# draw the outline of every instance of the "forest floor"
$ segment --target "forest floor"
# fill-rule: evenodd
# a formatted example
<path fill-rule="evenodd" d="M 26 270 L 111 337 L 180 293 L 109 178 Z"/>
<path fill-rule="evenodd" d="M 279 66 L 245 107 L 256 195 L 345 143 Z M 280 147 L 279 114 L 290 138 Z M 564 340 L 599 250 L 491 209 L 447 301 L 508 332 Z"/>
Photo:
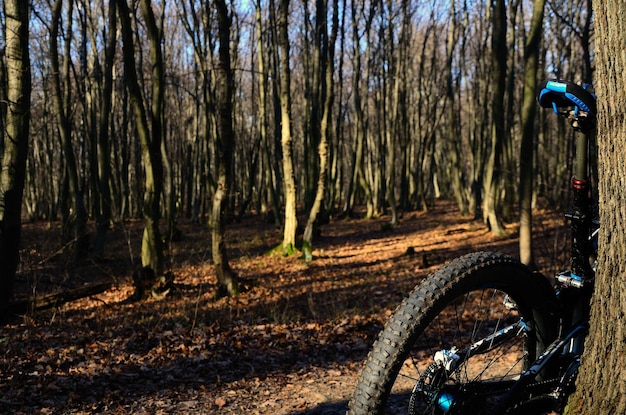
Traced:
<path fill-rule="evenodd" d="M 494 238 L 480 222 L 458 215 L 453 203 L 439 201 L 430 211 L 405 213 L 396 227 L 388 226 L 389 217 L 373 219 L 335 219 L 321 228 L 321 235 L 314 245 L 314 260 L 308 264 L 299 258 L 267 255 L 282 239 L 278 229 L 254 216 L 228 226 L 226 239 L 232 266 L 249 290 L 235 298 L 215 299 L 217 282 L 210 258 L 210 232 L 205 226 L 180 221 L 183 239 L 168 245 L 166 264 L 175 276 L 175 288 L 164 300 L 129 301 L 133 292 L 132 273 L 140 262 L 141 221 L 116 224 L 109 234 L 105 260 L 75 264 L 60 246 L 58 223 L 28 223 L 24 225 L 22 264 L 17 284 L 18 298 L 40 297 L 53 293 L 67 293 L 105 283 L 103 292 L 37 311 L 25 310 L 0 326 L 0 413 L 29 414 L 300 414 L 344 414 L 361 365 L 382 324 L 405 295 L 430 272 L 456 256 L 478 250 L 496 250 L 516 255 L 518 250 L 517 223 L 507 225 L 508 237 Z M 534 231 L 538 266 L 548 276 L 561 267 L 567 233 L 561 215 L 545 210 L 535 213 Z"/>

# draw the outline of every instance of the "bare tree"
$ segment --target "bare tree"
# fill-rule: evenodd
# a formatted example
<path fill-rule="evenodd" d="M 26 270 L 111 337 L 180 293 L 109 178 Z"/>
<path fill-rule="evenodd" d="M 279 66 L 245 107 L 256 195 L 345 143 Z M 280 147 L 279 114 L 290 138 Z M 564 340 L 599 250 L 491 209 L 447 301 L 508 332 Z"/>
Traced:
<path fill-rule="evenodd" d="M 545 0 L 534 0 L 533 14 L 524 52 L 524 64 L 525 69 L 521 127 L 522 131 L 520 154 L 520 204 L 520 234 L 519 239 L 520 259 L 525 265 L 534 266 L 532 243 L 532 207 L 534 176 L 535 171 L 534 164 L 534 151 L 536 103 L 537 75 L 539 64 L 539 53 L 543 23 Z"/>
<path fill-rule="evenodd" d="M 3 142 L 0 167 L 0 316 L 4 315 L 12 294 L 19 257 L 21 234 L 21 213 L 29 135 L 31 84 L 31 73 L 29 49 L 29 2 L 21 0 L 5 0 L 4 7 L 6 46 L 5 57 L 6 61 L 7 101 L 7 111 L 3 134 Z"/>
<path fill-rule="evenodd" d="M 208 199 L 206 193 L 210 195 L 215 187 L 215 180 L 211 167 L 213 160 L 217 123 L 217 115 L 214 109 L 216 107 L 215 74 L 214 68 L 216 59 L 214 55 L 217 45 L 214 33 L 215 11 L 210 2 L 200 2 L 199 8 L 195 0 L 178 0 L 182 10 L 181 19 L 183 26 L 191 41 L 194 58 L 194 66 L 193 70 L 200 82 L 196 83 L 195 87 L 198 91 L 194 104 L 196 108 L 198 129 L 195 140 L 194 180 L 193 213 L 193 222 L 199 221 L 199 216 L 203 211 L 204 199 Z"/>
<path fill-rule="evenodd" d="M 279 203 L 275 186 L 273 163 L 271 158 L 268 125 L 269 104 L 267 95 L 268 89 L 268 72 L 265 53 L 264 28 L 262 16 L 262 9 L 261 0 L 257 0 L 255 4 L 255 20 L 257 35 L 257 52 L 259 87 L 259 106 L 258 127 L 260 138 L 260 150 L 263 169 L 261 169 L 262 183 L 263 181 L 261 200 L 261 212 L 267 214 L 268 210 L 267 203 L 270 203 L 273 218 L 276 225 L 281 224 Z"/>
<path fill-rule="evenodd" d="M 292 255 L 296 249 L 296 235 L 298 223 L 296 214 L 297 200 L 293 155 L 291 88 L 290 47 L 288 32 L 289 18 L 289 0 L 279 0 L 278 15 L 278 41 L 280 52 L 280 74 L 279 87 L 282 159 L 285 205 L 285 217 L 282 243 L 281 248 L 283 255 Z"/>
<path fill-rule="evenodd" d="M 84 201 L 83 190 L 80 183 L 77 163 L 74 151 L 72 136 L 71 107 L 71 52 L 70 48 L 72 43 L 71 38 L 72 28 L 73 0 L 67 1 L 67 13 L 66 22 L 67 26 L 64 32 L 68 37 L 63 39 L 64 49 L 63 54 L 64 58 L 62 68 L 59 61 L 58 41 L 64 1 L 56 0 L 52 10 L 52 20 L 50 28 L 50 52 L 53 101 L 57 116 L 58 130 L 64 157 L 65 167 L 65 175 L 68 187 L 71 207 L 74 217 L 70 217 L 70 212 L 64 212 L 65 221 L 63 231 L 66 242 L 73 239 L 76 247 L 75 254 L 77 259 L 85 258 L 88 252 L 89 242 L 87 231 L 87 214 Z M 73 229 L 72 238 L 68 238 L 66 234 L 73 220 Z M 65 86 L 65 90 L 62 90 L 62 82 Z"/>
<path fill-rule="evenodd" d="M 307 261 L 312 260 L 312 250 L 314 229 L 322 208 L 327 188 L 328 163 L 329 157 L 328 153 L 331 115 L 334 97 L 334 50 L 338 32 L 339 18 L 339 7 L 338 0 L 333 3 L 332 26 L 330 36 L 326 35 L 321 37 L 327 40 L 321 46 L 321 65 L 323 69 L 324 78 L 321 83 L 323 91 L 322 96 L 324 97 L 319 129 L 320 134 L 317 153 L 319 158 L 318 177 L 314 201 L 309 214 L 303 237 L 303 255 Z M 319 0 L 317 4 L 317 12 L 324 23 L 318 23 L 318 30 L 327 32 L 328 28 L 327 19 L 327 4 L 325 0 Z"/>
<path fill-rule="evenodd" d="M 452 189 L 453 194 L 461 214 L 465 215 L 469 213 L 469 209 L 468 202 L 465 195 L 465 175 L 461 166 L 461 140 L 457 139 L 461 135 L 458 121 L 460 117 L 455 106 L 455 93 L 453 60 L 458 39 L 457 28 L 457 14 L 455 0 L 450 0 L 450 15 L 447 40 L 446 45 L 447 50 L 446 61 L 446 103 L 448 138 L 446 141 L 450 149 L 446 152 L 451 173 Z"/>
<path fill-rule="evenodd" d="M 2 154 L 3 150 L 5 127 L 5 123 L 7 112 L 8 103 L 7 92 L 7 78 L 5 61 L 6 47 L 2 44 L 0 47 L 0 154 Z M 6 39 L 5 30 L 5 25 L 0 23 L 0 38 Z M 0 17 L 4 22 L 4 19 L 1 15 Z M 4 12 L 1 9 L 0 12 Z"/>
<path fill-rule="evenodd" d="M 217 12 L 219 39 L 219 65 L 217 71 L 217 110 L 218 114 L 217 161 L 217 184 L 213 198 L 213 203 L 211 215 L 212 239 L 212 255 L 215 266 L 221 294 L 237 295 L 241 289 L 236 276 L 228 262 L 224 237 L 225 217 L 228 199 L 232 184 L 232 173 L 233 151 L 235 140 L 233 128 L 233 95 L 234 91 L 233 74 L 231 66 L 230 47 L 231 17 L 225 0 L 215 0 L 214 2 Z"/>
<path fill-rule="evenodd" d="M 160 131 L 150 131 L 148 119 L 148 113 L 145 107 L 144 100 L 137 76 L 137 67 L 135 57 L 135 51 L 131 21 L 131 13 L 126 0 L 117 0 L 122 32 L 125 75 L 138 136 L 141 146 L 142 161 L 144 166 L 145 175 L 143 208 L 144 228 L 142 240 L 142 267 L 151 269 L 152 274 L 158 274 L 162 272 L 163 249 L 158 223 L 160 208 L 160 198 L 162 187 L 162 176 Z M 144 16 L 150 20 L 151 7 L 148 0 L 142 0 L 144 11 Z M 152 48 L 160 48 L 160 42 L 158 38 L 152 40 Z M 153 129 L 157 127 L 160 117 L 152 120 Z M 158 91 L 153 91 L 154 95 L 158 95 Z M 157 35 L 151 30 L 151 35 Z M 159 62 L 155 62 L 156 67 Z"/>
<path fill-rule="evenodd" d="M 491 58 L 494 82 L 491 105 L 492 114 L 491 129 L 491 150 L 487 166 L 487 173 L 485 177 L 485 190 L 484 219 L 493 234 L 502 236 L 505 232 L 500 217 L 500 210 L 499 203 L 500 199 L 502 152 L 503 144 L 506 135 L 504 120 L 504 102 L 507 54 L 505 41 L 506 31 L 506 10 L 504 0 L 497 0 L 492 2 L 492 45 Z"/>
<path fill-rule="evenodd" d="M 346 193 L 343 211 L 345 215 L 351 214 L 356 202 L 357 194 L 359 190 L 364 193 L 367 207 L 366 217 L 372 217 L 374 213 L 373 195 L 369 183 L 366 178 L 365 169 L 366 135 L 369 134 L 368 120 L 366 116 L 367 102 L 367 88 L 370 78 L 370 71 L 369 58 L 370 50 L 368 47 L 363 58 L 362 45 L 370 45 L 372 21 L 376 13 L 377 2 L 370 2 L 367 15 L 365 12 L 366 4 L 363 2 L 351 1 L 352 44 L 352 62 L 353 66 L 352 87 L 352 108 L 354 120 L 353 125 L 354 148 L 352 158 L 351 172 Z M 359 26 L 359 17 L 362 13 L 365 18 L 365 25 L 362 35 Z M 365 35 L 365 41 L 362 40 Z"/>
<path fill-rule="evenodd" d="M 103 72 L 102 77 L 100 110 L 98 116 L 98 121 L 95 144 L 92 148 L 95 167 L 92 171 L 96 192 L 94 196 L 94 208 L 96 219 L 96 234 L 94 242 L 93 255 L 97 257 L 104 254 L 105 237 L 110 225 L 112 213 L 112 203 L 110 186 L 111 174 L 110 160 L 111 156 L 111 148 L 109 136 L 110 113 L 112 109 L 113 81 L 113 70 L 117 39 L 117 9 L 115 0 L 109 0 L 108 5 L 108 30 L 102 32 L 108 34 L 105 45 L 104 54 L 104 61 L 101 66 Z"/>

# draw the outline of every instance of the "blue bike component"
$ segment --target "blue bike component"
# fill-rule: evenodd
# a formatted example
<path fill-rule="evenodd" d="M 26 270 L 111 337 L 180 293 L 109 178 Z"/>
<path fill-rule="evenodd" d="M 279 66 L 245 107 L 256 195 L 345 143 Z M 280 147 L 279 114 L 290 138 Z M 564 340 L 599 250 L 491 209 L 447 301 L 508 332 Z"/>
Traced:
<path fill-rule="evenodd" d="M 565 95 L 569 100 L 573 102 L 576 107 L 581 109 L 586 112 L 591 112 L 591 108 L 590 108 L 580 99 L 576 96 L 570 93 L 566 93 Z"/>
<path fill-rule="evenodd" d="M 554 113 L 558 115 L 559 113 L 559 111 L 556 103 L 554 102 L 552 102 L 552 106 Z"/>
<path fill-rule="evenodd" d="M 574 107 L 576 117 L 580 109 L 591 116 L 595 116 L 596 110 L 596 96 L 590 92 L 590 85 L 588 84 L 581 86 L 571 82 L 556 80 L 550 80 L 544 82 L 540 88 L 538 96 L 538 101 L 541 106 L 553 109 L 556 114 L 560 114 L 559 108 Z"/>
<path fill-rule="evenodd" d="M 437 404 L 441 410 L 445 413 L 448 413 L 454 403 L 454 396 L 451 394 L 446 392 L 442 392 L 438 397 L 437 402 Z"/>
<path fill-rule="evenodd" d="M 561 93 L 566 93 L 567 89 L 567 84 L 562 82 L 554 81 L 548 81 L 545 88 L 549 90 L 550 91 Z"/>

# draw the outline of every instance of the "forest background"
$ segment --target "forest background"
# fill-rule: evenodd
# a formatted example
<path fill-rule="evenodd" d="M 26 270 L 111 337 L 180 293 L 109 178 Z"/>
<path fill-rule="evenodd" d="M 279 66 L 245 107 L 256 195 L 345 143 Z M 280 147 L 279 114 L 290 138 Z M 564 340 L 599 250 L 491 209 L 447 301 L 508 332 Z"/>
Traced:
<path fill-rule="evenodd" d="M 250 235 L 225 240 L 227 228 L 237 221 L 263 220 L 276 226 L 278 252 L 287 256 L 301 249 L 305 260 L 315 262 L 314 241 L 324 223 L 358 215 L 374 221 L 383 218 L 393 230 L 409 212 L 436 210 L 436 200 L 451 200 L 459 214 L 479 220 L 498 237 L 507 234 L 507 222 L 517 222 L 526 205 L 560 208 L 567 203 L 573 139 L 557 119 L 541 111 L 531 118 L 531 145 L 522 145 L 527 108 L 522 104 L 528 79 L 559 78 L 589 83 L 593 72 L 591 0 L 407 1 L 370 0 L 263 1 L 123 0 L 92 2 L 82 0 L 31 1 L 29 14 L 31 75 L 30 134 L 23 199 L 23 218 L 28 222 L 48 224 L 50 259 L 61 254 L 77 268 L 87 257 L 97 262 L 113 255 L 112 230 L 130 229 L 139 217 L 142 231 L 124 233 L 133 269 L 136 289 L 133 299 L 144 298 L 144 291 L 162 295 L 176 280 L 171 254 L 191 224 L 210 229 L 211 239 L 197 241 L 203 248 L 210 243 L 211 271 L 217 278 L 217 294 L 235 294 L 251 287 L 248 281 L 241 281 L 228 259 L 243 241 L 259 236 L 250 225 Z M 0 122 L 7 123 L 6 16 L 3 9 L 0 42 Z M 539 39 L 534 38 L 533 11 L 541 8 Z M 524 170 L 531 172 L 531 192 L 523 191 Z M 527 240 L 519 250 L 531 253 L 524 262 L 532 263 L 533 248 Z M 536 54 L 537 66 L 529 73 L 528 60 Z M 8 290 L 3 290 L 3 308 L 8 306 Z M 23 245 L 22 258 L 35 254 Z"/>
<path fill-rule="evenodd" d="M 223 287 L 236 293 L 224 255 L 226 246 L 215 234 L 223 234 L 223 222 L 256 213 L 284 229 L 283 248 L 286 254 L 296 245 L 297 213 L 304 233 L 304 252 L 309 259 L 315 224 L 327 222 L 329 217 L 351 215 L 357 206 L 366 206 L 367 218 L 389 212 L 392 225 L 398 222 L 398 211 L 425 209 L 438 198 L 454 198 L 460 212 L 482 218 L 495 234 L 502 233 L 502 221 L 516 219 L 518 205 L 539 199 L 555 206 L 562 204 L 571 166 L 572 140 L 548 113 L 531 118 L 531 140 L 521 152 L 525 63 L 533 52 L 539 59 L 536 78 L 553 77 L 589 83 L 592 73 L 590 1 L 546 1 L 542 39 L 531 44 L 533 2 L 527 1 L 380 1 L 252 2 L 139 1 L 132 2 L 32 1 L 30 50 L 32 65 L 31 134 L 23 207 L 28 220 L 62 221 L 63 244 L 73 243 L 77 257 L 102 256 L 109 224 L 142 216 L 145 221 L 141 265 L 162 274 L 162 241 L 177 239 L 176 221 L 210 222 L 214 230 L 214 257 Z M 524 169 L 531 172 L 534 191 L 519 191 Z M 87 218 L 94 219 L 98 230 L 90 242 L 86 229 Z"/>

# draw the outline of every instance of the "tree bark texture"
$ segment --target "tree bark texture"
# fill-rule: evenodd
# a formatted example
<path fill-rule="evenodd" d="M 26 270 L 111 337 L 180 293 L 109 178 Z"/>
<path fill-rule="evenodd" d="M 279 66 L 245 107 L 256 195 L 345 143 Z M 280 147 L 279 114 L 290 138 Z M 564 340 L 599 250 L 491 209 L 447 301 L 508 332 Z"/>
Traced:
<path fill-rule="evenodd" d="M 109 133 L 110 114 L 112 107 L 113 85 L 113 69 L 117 37 L 117 13 L 116 0 L 109 0 L 108 20 L 110 29 L 106 43 L 103 80 L 103 86 L 101 94 L 102 100 L 99 117 L 97 134 L 96 151 L 97 168 L 95 181 L 98 192 L 96 206 L 96 234 L 94 242 L 93 256 L 98 257 L 104 254 L 106 234 L 109 229 L 112 211 L 111 206 L 112 201 L 110 184 L 111 176 L 111 168 L 110 164 L 111 152 Z"/>
<path fill-rule="evenodd" d="M 324 69 L 324 79 L 322 83 L 324 99 L 319 129 L 320 133 L 320 138 L 317 150 L 319 160 L 318 177 L 315 196 L 306 225 L 303 237 L 303 253 L 306 261 L 312 260 L 312 250 L 314 233 L 314 229 L 322 208 L 324 199 L 326 192 L 328 171 L 329 151 L 330 120 L 334 96 L 334 82 L 333 78 L 334 70 L 334 49 L 337 36 L 338 26 L 338 7 L 337 0 L 333 2 L 332 27 L 330 37 L 324 47 L 325 53 L 323 53 L 322 65 Z M 327 4 L 323 4 L 324 21 L 325 23 L 326 8 Z M 327 31 L 327 23 L 322 25 L 324 31 Z"/>
<path fill-rule="evenodd" d="M 485 202 L 484 215 L 485 221 L 494 235 L 503 235 L 505 231 L 501 223 L 499 202 L 500 198 L 502 154 L 505 133 L 504 103 L 507 53 L 506 46 L 506 9 L 504 0 L 496 0 L 491 2 L 493 6 L 492 15 L 492 44 L 491 57 L 493 77 L 491 137 L 491 149 L 485 179 Z"/>
<path fill-rule="evenodd" d="M 65 38 L 64 56 L 62 68 L 59 61 L 58 39 L 61 22 L 64 0 L 56 0 L 52 10 L 52 20 L 50 38 L 50 53 L 52 76 L 52 94 L 57 117 L 59 135 L 63 151 L 70 203 L 72 214 L 68 215 L 68 223 L 64 223 L 64 235 L 73 224 L 73 233 L 67 236 L 67 241 L 73 240 L 75 244 L 75 259 L 80 260 L 88 255 L 89 243 L 87 231 L 87 214 L 84 202 L 83 191 L 80 187 L 78 169 L 72 138 L 72 126 L 70 118 L 71 104 L 70 60 L 71 30 L 65 30 L 69 38 Z M 71 28 L 73 2 L 68 2 L 68 8 L 67 25 Z M 61 86 L 62 82 L 66 86 L 64 92 Z"/>
<path fill-rule="evenodd" d="M 291 125 L 291 89 L 290 50 L 288 34 L 289 12 L 289 0 L 279 0 L 278 23 L 278 40 L 280 51 L 280 113 L 281 135 L 282 158 L 285 204 L 285 216 L 282 247 L 283 255 L 291 255 L 296 249 L 296 235 L 298 223 L 296 214 L 297 210 L 297 197 L 293 157 L 293 141 Z"/>
<path fill-rule="evenodd" d="M 448 137 L 447 143 L 450 145 L 450 151 L 447 151 L 449 167 L 451 171 L 452 189 L 457 205 L 462 215 L 467 215 L 469 211 L 468 203 L 464 194 L 465 184 L 465 179 L 460 163 L 461 145 L 458 139 L 457 140 L 459 127 L 458 119 L 455 110 L 455 92 L 453 82 L 453 61 L 456 45 L 458 41 L 456 30 L 456 15 L 455 0 L 450 0 L 450 15 L 448 33 L 446 44 L 447 51 L 446 58 L 446 105 Z"/>
<path fill-rule="evenodd" d="M 160 210 L 160 198 L 162 187 L 162 176 L 160 134 L 151 133 L 148 121 L 148 116 L 137 77 L 134 50 L 134 45 L 130 11 L 125 0 L 117 0 L 122 29 L 123 51 L 125 72 L 132 110 L 135 118 L 136 130 L 140 143 L 145 178 L 143 206 L 144 227 L 141 252 L 142 258 L 142 266 L 152 269 L 157 276 L 162 272 L 163 247 L 158 224 Z M 160 46 L 160 41 L 155 39 L 156 44 Z M 146 3 L 150 0 L 142 0 Z M 156 95 L 159 91 L 153 91 Z"/>
<path fill-rule="evenodd" d="M 519 190 L 520 220 L 520 234 L 519 238 L 520 258 L 521 262 L 533 267 L 532 230 L 532 210 L 533 186 L 535 178 L 534 159 L 534 151 L 536 100 L 537 78 L 540 43 L 543 23 L 545 0 L 534 0 L 532 20 L 525 47 L 524 60 L 525 73 L 521 120 L 522 133 L 520 151 L 520 186 Z"/>
<path fill-rule="evenodd" d="M 365 150 L 366 137 L 369 132 L 366 114 L 367 108 L 367 100 L 362 97 L 362 85 L 368 85 L 370 78 L 370 65 L 363 65 L 363 61 L 369 61 L 369 48 L 367 49 L 366 56 L 362 56 L 360 45 L 362 38 L 359 34 L 358 21 L 357 17 L 359 13 L 365 13 L 365 4 L 358 4 L 352 1 L 351 8 L 352 37 L 353 49 L 352 64 L 355 68 L 352 80 L 353 85 L 352 98 L 355 119 L 353 125 L 354 147 L 350 177 L 343 211 L 343 215 L 351 215 L 354 207 L 357 194 L 360 190 L 364 194 L 367 207 L 366 217 L 371 218 L 374 214 L 374 209 L 372 191 L 365 174 Z M 371 23 L 376 11 L 375 2 L 372 2 L 369 10 L 369 14 L 366 20 L 364 32 L 367 42 L 369 42 Z M 356 8 L 361 6 L 361 10 Z"/>
<path fill-rule="evenodd" d="M 623 159 L 626 149 L 626 119 L 623 115 L 623 109 L 626 104 L 626 56 L 623 51 L 626 40 L 626 3 L 622 0 L 594 1 L 596 33 L 596 65 L 595 87 L 598 98 L 599 205 L 600 211 L 599 255 L 594 294 L 592 299 L 590 327 L 575 392 L 570 398 L 565 414 L 621 414 L 626 413 L 626 286 L 626 193 L 623 188 L 626 177 L 626 164 Z"/>
<path fill-rule="evenodd" d="M 233 92 L 234 88 L 230 54 L 230 40 L 231 20 L 226 0 L 214 0 L 217 11 L 219 38 L 219 64 L 217 70 L 217 99 L 218 121 L 217 160 L 217 184 L 213 198 L 213 203 L 211 215 L 212 239 L 212 256 L 218 279 L 220 293 L 236 296 L 240 290 L 237 278 L 230 266 L 228 261 L 224 237 L 225 227 L 225 214 L 228 198 L 232 184 L 232 168 L 233 150 L 235 138 L 233 128 L 232 110 Z"/>
<path fill-rule="evenodd" d="M 262 181 L 265 188 L 261 195 L 261 212 L 266 215 L 270 214 L 267 204 L 269 202 L 274 222 L 277 226 L 281 224 L 280 217 L 279 201 L 276 192 L 274 176 L 274 171 L 271 157 L 268 128 L 268 101 L 267 97 L 268 83 L 268 75 L 266 71 L 265 52 L 263 33 L 262 8 L 261 1 L 257 0 L 255 7 L 255 20 L 258 38 L 257 43 L 258 53 L 259 103 L 258 126 L 260 138 L 260 145 L 261 157 L 263 169 L 261 169 Z"/>
<path fill-rule="evenodd" d="M 0 168 L 0 317 L 4 314 L 11 297 L 18 263 L 21 233 L 21 212 L 29 134 L 31 79 L 31 72 L 29 50 L 29 2 L 21 0 L 5 0 L 4 5 L 4 14 L 6 21 L 6 52 L 7 110 L 4 134 L 4 145 Z"/>

